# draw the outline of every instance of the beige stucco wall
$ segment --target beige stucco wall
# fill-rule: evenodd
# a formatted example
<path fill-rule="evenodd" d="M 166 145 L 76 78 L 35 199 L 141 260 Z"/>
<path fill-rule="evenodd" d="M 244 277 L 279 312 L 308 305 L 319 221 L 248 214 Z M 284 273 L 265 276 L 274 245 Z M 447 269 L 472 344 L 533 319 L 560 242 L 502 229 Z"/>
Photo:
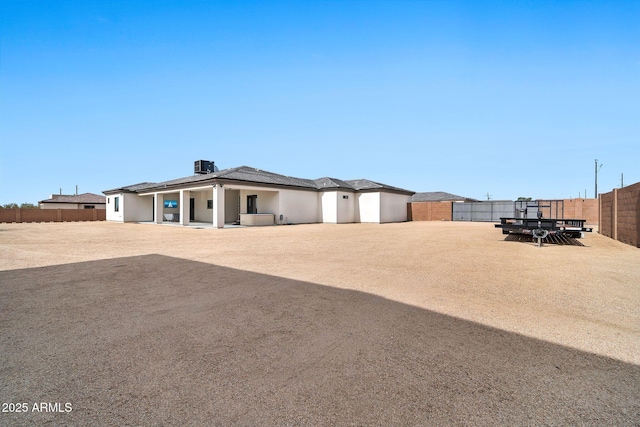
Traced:
<path fill-rule="evenodd" d="M 227 190 L 225 194 L 225 222 L 228 223 L 234 222 L 239 219 L 240 212 L 240 190 Z"/>
<path fill-rule="evenodd" d="M 370 223 L 380 223 L 380 193 L 376 192 L 372 192 L 370 193 L 363 193 L 357 194 L 357 199 L 355 215 L 355 222 Z"/>
<path fill-rule="evenodd" d="M 212 188 L 208 190 L 196 191 L 190 191 L 190 198 L 194 198 L 194 221 L 199 222 L 213 222 L 213 209 L 207 209 L 207 201 L 213 199 L 213 193 Z"/>
<path fill-rule="evenodd" d="M 74 203 L 40 203 L 39 205 L 41 209 L 77 209 L 79 208 L 78 204 Z"/>
<path fill-rule="evenodd" d="M 336 195 L 337 199 L 336 201 L 337 207 L 337 217 L 338 223 L 351 223 L 355 222 L 355 205 L 357 200 L 355 196 L 355 193 L 349 192 L 338 191 Z"/>
<path fill-rule="evenodd" d="M 283 215 L 286 221 L 288 217 L 288 222 L 293 224 L 310 223 L 315 223 L 320 222 L 320 201 L 319 193 L 312 191 L 308 191 L 290 190 L 280 190 L 279 203 L 279 209 L 276 213 L 276 223 L 279 219 L 279 215 Z"/>
<path fill-rule="evenodd" d="M 122 192 L 117 194 L 107 195 L 106 214 L 106 221 L 114 221 L 123 222 L 123 196 Z M 117 212 L 114 211 L 115 201 L 116 196 L 119 198 L 119 211 Z"/>
<path fill-rule="evenodd" d="M 247 213 L 247 196 L 253 195 L 257 195 L 256 203 L 257 209 L 257 213 L 270 213 L 277 215 L 279 204 L 279 193 L 276 191 L 270 191 L 246 189 L 240 189 L 240 213 Z"/>
<path fill-rule="evenodd" d="M 153 221 L 153 208 L 152 197 L 148 196 L 140 196 L 136 194 L 123 193 L 107 195 L 106 214 L 106 221 L 126 222 L 149 221 Z M 116 213 L 114 209 L 116 196 L 119 198 L 119 211 Z"/>
<path fill-rule="evenodd" d="M 402 222 L 407 221 L 407 203 L 411 202 L 411 197 L 412 196 L 392 193 L 380 192 L 380 223 L 397 222 Z"/>
<path fill-rule="evenodd" d="M 337 191 L 326 191 L 319 193 L 321 216 L 318 220 L 319 222 L 330 223 L 338 223 Z"/>
<path fill-rule="evenodd" d="M 151 197 L 144 197 L 133 194 L 124 194 L 124 202 L 126 206 L 126 211 L 123 210 L 124 205 L 122 205 L 120 210 L 124 213 L 124 222 L 149 221 L 153 221 L 153 206 Z"/>
<path fill-rule="evenodd" d="M 87 206 L 93 206 L 97 209 L 106 209 L 105 204 L 95 203 L 82 203 L 78 204 L 74 203 L 39 203 L 39 207 L 42 209 L 83 209 Z"/>

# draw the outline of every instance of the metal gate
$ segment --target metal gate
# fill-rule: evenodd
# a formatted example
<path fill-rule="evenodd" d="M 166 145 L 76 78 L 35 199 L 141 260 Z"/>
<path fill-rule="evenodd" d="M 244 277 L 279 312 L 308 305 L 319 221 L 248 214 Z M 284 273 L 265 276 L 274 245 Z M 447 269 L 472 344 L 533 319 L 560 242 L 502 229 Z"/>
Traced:
<path fill-rule="evenodd" d="M 500 218 L 529 218 L 533 219 L 537 218 L 537 212 L 541 211 L 544 218 L 564 218 L 564 202 L 561 200 L 540 200 L 536 201 L 497 201 L 475 202 L 458 202 L 452 204 L 452 220 L 457 221 L 500 222 Z"/>

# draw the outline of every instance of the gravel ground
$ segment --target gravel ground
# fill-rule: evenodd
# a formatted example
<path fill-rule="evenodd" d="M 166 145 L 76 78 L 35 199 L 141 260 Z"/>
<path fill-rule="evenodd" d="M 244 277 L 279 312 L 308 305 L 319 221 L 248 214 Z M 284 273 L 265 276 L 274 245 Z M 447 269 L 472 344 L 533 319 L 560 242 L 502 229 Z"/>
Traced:
<path fill-rule="evenodd" d="M 103 222 L 95 223 L 0 224 L 0 398 L 4 411 L 27 407 L 27 412 L 0 412 L 0 425 L 640 425 L 640 250 L 596 234 L 587 234 L 581 247 L 509 242 L 492 224 L 436 222 L 390 224 L 308 225 L 218 230 Z"/>

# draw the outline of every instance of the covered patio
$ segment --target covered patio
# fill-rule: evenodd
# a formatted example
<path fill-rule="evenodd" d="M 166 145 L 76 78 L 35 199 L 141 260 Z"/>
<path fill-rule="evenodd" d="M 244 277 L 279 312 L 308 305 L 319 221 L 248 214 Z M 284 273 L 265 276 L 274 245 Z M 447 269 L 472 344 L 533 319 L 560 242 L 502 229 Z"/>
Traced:
<path fill-rule="evenodd" d="M 177 190 L 155 191 L 146 193 L 142 192 L 137 196 L 150 205 L 153 213 L 152 221 L 141 221 L 159 224 L 168 224 L 186 226 L 193 225 L 200 228 L 223 228 L 233 225 L 272 225 L 283 222 L 284 218 L 275 218 L 279 205 L 279 190 L 243 185 L 229 185 L 218 183 L 212 185 L 186 188 Z"/>

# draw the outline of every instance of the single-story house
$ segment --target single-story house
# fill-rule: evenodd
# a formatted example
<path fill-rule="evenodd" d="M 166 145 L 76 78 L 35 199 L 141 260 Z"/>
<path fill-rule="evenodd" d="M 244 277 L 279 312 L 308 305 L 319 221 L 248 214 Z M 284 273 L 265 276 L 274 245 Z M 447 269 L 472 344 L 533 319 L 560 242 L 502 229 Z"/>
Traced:
<path fill-rule="evenodd" d="M 305 179 L 286 176 L 246 166 L 242 166 L 156 183 L 147 182 L 103 191 L 107 199 L 106 221 L 129 222 L 154 222 L 175 221 L 187 226 L 190 222 L 212 223 L 215 228 L 222 228 L 225 224 L 260 225 L 312 223 L 382 223 L 407 221 L 407 205 L 415 192 L 364 179 L 345 181 L 333 178 Z"/>
<path fill-rule="evenodd" d="M 40 201 L 38 203 L 41 209 L 106 209 L 106 197 L 104 196 L 91 193 L 75 194 L 77 195 L 52 194 L 49 199 Z"/>

